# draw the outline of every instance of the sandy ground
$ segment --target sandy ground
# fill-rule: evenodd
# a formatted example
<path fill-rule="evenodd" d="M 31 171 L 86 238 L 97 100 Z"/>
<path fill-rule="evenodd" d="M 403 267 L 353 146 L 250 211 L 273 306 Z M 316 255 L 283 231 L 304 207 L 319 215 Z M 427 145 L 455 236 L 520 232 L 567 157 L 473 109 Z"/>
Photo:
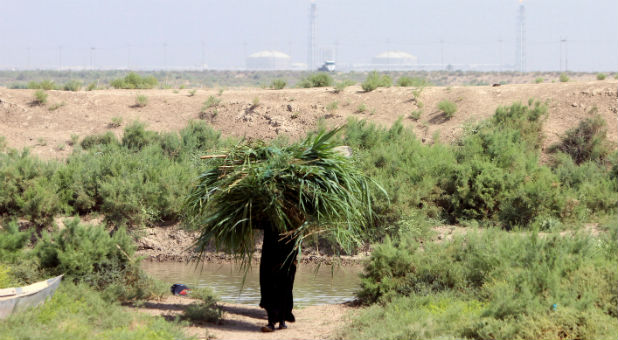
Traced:
<path fill-rule="evenodd" d="M 259 329 L 267 323 L 265 311 L 257 306 L 221 303 L 224 312 L 222 322 L 218 324 L 211 323 L 193 324 L 184 328 L 186 334 L 201 339 L 329 339 L 333 338 L 343 323 L 346 316 L 361 309 L 342 304 L 313 306 L 293 310 L 296 319 L 296 323 L 288 323 L 288 329 L 276 331 L 272 333 L 262 333 Z M 188 298 L 170 296 L 158 301 L 150 301 L 139 307 L 128 307 L 148 314 L 161 316 L 168 320 L 174 320 L 176 316 L 181 314 L 185 306 L 195 301 Z"/>
<path fill-rule="evenodd" d="M 34 90 L 20 90 L 0 88 L 0 136 L 4 136 L 9 147 L 19 148 L 30 147 L 33 153 L 45 158 L 63 158 L 71 152 L 71 135 L 83 136 L 111 131 L 120 136 L 124 127 L 136 119 L 145 122 L 150 129 L 161 131 L 179 131 L 191 120 L 203 119 L 227 136 L 268 139 L 284 134 L 293 139 L 300 138 L 309 130 L 314 129 L 322 119 L 328 127 L 344 124 L 349 117 L 364 119 L 388 126 L 401 117 L 405 125 L 410 126 L 423 141 L 430 142 L 438 134 L 441 140 L 451 141 L 459 135 L 466 124 L 490 117 L 498 106 L 521 102 L 527 103 L 530 97 L 549 104 L 549 116 L 544 126 L 545 146 L 555 143 L 561 134 L 595 112 L 601 115 L 608 123 L 608 138 L 614 142 L 618 142 L 616 89 L 618 84 L 614 79 L 602 81 L 504 85 L 496 87 L 476 86 L 426 87 L 415 97 L 413 88 L 394 87 L 378 89 L 368 93 L 362 92 L 359 86 L 352 86 L 337 94 L 330 88 L 267 90 L 254 88 L 236 88 L 225 90 L 221 93 L 215 89 L 199 89 L 191 97 L 189 90 L 101 90 L 86 92 L 48 91 L 49 96 L 47 105 L 33 105 Z M 454 101 L 458 108 L 452 119 L 446 120 L 436 106 L 442 100 Z M 200 113 L 203 103 L 211 96 L 220 99 L 219 104 Z M 149 97 L 146 107 L 134 107 L 138 93 Z M 421 118 L 416 121 L 409 118 L 411 111 L 422 110 Z M 119 127 L 110 127 L 113 117 L 121 117 L 123 124 Z"/>

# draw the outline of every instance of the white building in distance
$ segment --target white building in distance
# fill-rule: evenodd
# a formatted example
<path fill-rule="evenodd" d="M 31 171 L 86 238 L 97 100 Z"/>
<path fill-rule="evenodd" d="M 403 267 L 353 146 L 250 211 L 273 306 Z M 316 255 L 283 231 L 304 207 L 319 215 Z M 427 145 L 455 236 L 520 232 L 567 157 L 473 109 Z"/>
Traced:
<path fill-rule="evenodd" d="M 264 50 L 252 54 L 248 56 L 246 62 L 246 66 L 247 70 L 287 70 L 291 68 L 291 60 L 290 56 L 282 52 L 274 50 Z"/>
<path fill-rule="evenodd" d="M 416 68 L 418 65 L 418 58 L 415 56 L 405 52 L 399 51 L 385 51 L 373 57 L 372 62 L 374 69 L 379 70 L 407 70 Z"/>

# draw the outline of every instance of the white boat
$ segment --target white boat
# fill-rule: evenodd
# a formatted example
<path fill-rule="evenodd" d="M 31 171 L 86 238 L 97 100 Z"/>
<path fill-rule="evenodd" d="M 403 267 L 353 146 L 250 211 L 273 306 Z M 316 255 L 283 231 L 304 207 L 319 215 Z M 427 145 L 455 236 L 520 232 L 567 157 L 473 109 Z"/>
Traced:
<path fill-rule="evenodd" d="M 43 303 L 54 294 L 60 283 L 62 278 L 62 275 L 50 279 L 38 282 L 28 286 L 2 289 L 0 289 L 0 319 L 3 319 L 14 313 L 22 311 L 28 308 L 37 306 Z"/>

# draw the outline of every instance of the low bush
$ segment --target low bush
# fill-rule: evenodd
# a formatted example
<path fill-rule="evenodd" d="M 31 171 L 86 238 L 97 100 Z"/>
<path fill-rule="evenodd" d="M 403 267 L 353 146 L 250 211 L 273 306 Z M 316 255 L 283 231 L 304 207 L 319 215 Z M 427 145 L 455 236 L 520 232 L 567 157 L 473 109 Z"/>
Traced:
<path fill-rule="evenodd" d="M 280 90 L 284 88 L 287 84 L 287 82 L 285 80 L 281 79 L 276 79 L 272 81 L 270 87 L 275 90 Z"/>
<path fill-rule="evenodd" d="M 148 97 L 147 97 L 144 95 L 137 95 L 135 101 L 134 107 L 143 107 L 147 106 L 148 102 Z"/>
<path fill-rule="evenodd" d="M 32 89 L 50 90 L 54 90 L 58 89 L 58 86 L 51 80 L 44 80 L 40 82 L 38 82 L 32 81 L 28 83 L 27 88 Z"/>
<path fill-rule="evenodd" d="M 597 73 L 596 78 L 598 80 L 605 80 L 606 78 L 606 74 L 602 73 Z"/>
<path fill-rule="evenodd" d="M 334 88 L 334 92 L 337 93 L 343 92 L 344 91 L 346 87 L 351 86 L 355 84 L 353 81 L 349 80 L 345 80 L 335 84 Z"/>
<path fill-rule="evenodd" d="M 362 313 L 353 320 L 344 338 L 370 338 L 377 333 L 382 338 L 425 338 L 447 337 L 485 339 L 506 338 L 531 339 L 558 339 L 605 338 L 618 331 L 616 304 L 618 300 L 618 290 L 613 283 L 618 279 L 618 254 L 614 245 L 618 227 L 613 223 L 610 234 L 596 237 L 586 235 L 562 236 L 557 233 L 543 236 L 533 233 L 525 235 L 502 232 L 493 230 L 471 231 L 464 236 L 456 237 L 450 242 L 421 244 L 406 237 L 376 246 L 365 268 L 358 297 L 365 303 L 381 302 Z"/>
<path fill-rule="evenodd" d="M 606 122 L 599 114 L 581 121 L 577 127 L 569 130 L 561 137 L 561 141 L 557 144 L 550 147 L 550 151 L 555 152 L 559 151 L 567 154 L 572 157 L 576 165 L 587 161 L 604 162 L 610 153 L 610 147 L 606 135 L 607 135 Z"/>
<path fill-rule="evenodd" d="M 333 86 L 333 80 L 331 76 L 327 73 L 320 72 L 318 73 L 314 73 L 299 82 L 298 87 L 305 88 L 322 87 Z"/>
<path fill-rule="evenodd" d="M 217 304 L 217 299 L 212 290 L 208 288 L 197 288 L 191 290 L 191 297 L 200 300 L 200 302 L 195 302 L 187 306 L 183 312 L 183 318 L 187 319 L 194 323 L 213 322 L 217 322 L 221 321 L 223 313 L 222 307 Z"/>
<path fill-rule="evenodd" d="M 65 91 L 73 91 L 75 92 L 80 90 L 82 86 L 82 84 L 80 81 L 74 80 L 70 80 L 70 81 L 64 84 L 63 89 Z"/>
<path fill-rule="evenodd" d="M 106 132 L 105 134 L 93 135 L 88 136 L 83 139 L 80 144 L 81 147 L 86 150 L 90 149 L 98 145 L 107 145 L 118 144 L 118 140 L 115 135 L 111 132 Z"/>
<path fill-rule="evenodd" d="M 123 78 L 113 80 L 110 84 L 113 87 L 117 89 L 151 89 L 158 85 L 157 79 L 153 76 L 147 76 L 143 77 L 136 73 L 131 72 Z"/>
<path fill-rule="evenodd" d="M 569 80 L 569 78 L 567 74 L 565 73 L 561 73 L 559 77 L 559 81 L 562 82 L 568 82 Z"/>
<path fill-rule="evenodd" d="M 431 85 L 431 83 L 425 79 L 423 78 L 415 77 L 401 76 L 397 81 L 397 85 L 401 86 L 402 87 L 423 87 Z"/>
<path fill-rule="evenodd" d="M 40 89 L 34 92 L 34 98 L 32 102 L 35 105 L 45 105 L 47 102 L 48 94 L 43 90 Z"/>
<path fill-rule="evenodd" d="M 543 82 L 544 80 L 545 79 L 541 77 L 537 77 L 535 80 L 535 83 L 538 84 Z"/>
<path fill-rule="evenodd" d="M 374 90 L 379 87 L 390 87 L 392 84 L 392 80 L 389 75 L 383 74 L 385 75 L 381 75 L 376 71 L 372 71 L 374 72 L 370 72 L 365 80 L 361 85 L 362 89 L 366 92 L 370 92 Z"/>
<path fill-rule="evenodd" d="M 457 106 L 454 102 L 447 100 L 443 100 L 438 103 L 438 108 L 444 115 L 447 119 L 451 119 L 454 115 L 457 110 Z"/>

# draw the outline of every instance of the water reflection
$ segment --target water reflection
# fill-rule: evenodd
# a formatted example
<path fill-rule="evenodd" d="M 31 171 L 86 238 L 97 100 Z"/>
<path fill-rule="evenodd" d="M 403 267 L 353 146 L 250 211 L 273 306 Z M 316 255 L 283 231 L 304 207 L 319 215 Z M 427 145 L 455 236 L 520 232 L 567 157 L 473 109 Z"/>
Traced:
<path fill-rule="evenodd" d="M 260 295 L 259 286 L 259 265 L 254 265 L 251 270 L 247 273 L 244 285 L 242 283 L 244 272 L 240 271 L 237 265 L 229 264 L 220 264 L 206 263 L 197 265 L 193 263 L 145 262 L 142 265 L 145 271 L 155 277 L 165 282 L 172 283 L 183 283 L 191 287 L 211 287 L 218 295 L 222 301 L 234 303 L 255 305 L 259 304 Z M 294 301 L 296 306 L 305 306 L 340 303 L 352 300 L 355 292 L 358 288 L 360 280 L 358 275 L 361 270 L 360 266 L 333 267 L 325 265 L 320 266 L 300 264 L 297 271 L 294 288 Z"/>

